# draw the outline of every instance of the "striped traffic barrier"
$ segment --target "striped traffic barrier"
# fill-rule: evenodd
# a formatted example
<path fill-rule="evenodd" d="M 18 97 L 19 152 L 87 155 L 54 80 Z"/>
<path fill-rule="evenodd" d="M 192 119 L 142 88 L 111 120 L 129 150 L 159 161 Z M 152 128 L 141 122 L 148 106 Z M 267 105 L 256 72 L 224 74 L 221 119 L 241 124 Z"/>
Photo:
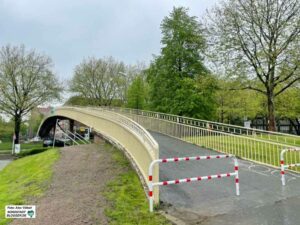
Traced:
<path fill-rule="evenodd" d="M 149 204 L 150 212 L 153 212 L 153 203 L 154 199 L 153 192 L 153 188 L 154 186 L 158 186 L 174 184 L 186 183 L 205 180 L 209 180 L 219 178 L 231 177 L 233 176 L 235 177 L 236 195 L 240 196 L 239 185 L 238 163 L 238 162 L 235 156 L 230 154 L 228 155 L 215 155 L 203 156 L 185 157 L 177 158 L 179 157 L 171 158 L 159 159 L 152 161 L 149 167 L 149 184 L 148 182 L 149 192 L 148 196 L 149 198 Z M 153 168 L 156 163 L 163 163 L 176 162 L 183 161 L 204 160 L 217 159 L 221 159 L 224 158 L 232 158 L 234 161 L 234 172 L 228 173 L 220 174 L 205 176 L 201 176 L 189 178 L 178 179 L 174 180 L 164 181 L 153 183 Z"/>
<path fill-rule="evenodd" d="M 281 178 L 282 184 L 284 187 L 286 183 L 285 176 L 285 169 L 291 168 L 294 167 L 300 166 L 300 163 L 291 164 L 287 164 L 285 165 L 284 155 L 286 152 L 299 151 L 300 153 L 300 148 L 288 148 L 290 149 L 285 149 L 281 151 L 280 157 L 281 173 Z"/>

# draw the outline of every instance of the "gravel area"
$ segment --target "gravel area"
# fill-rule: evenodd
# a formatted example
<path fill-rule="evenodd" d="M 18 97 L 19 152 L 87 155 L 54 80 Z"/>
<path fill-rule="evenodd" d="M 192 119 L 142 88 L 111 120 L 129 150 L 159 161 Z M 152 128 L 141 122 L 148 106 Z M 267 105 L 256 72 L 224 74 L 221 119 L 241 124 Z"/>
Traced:
<path fill-rule="evenodd" d="M 101 144 L 93 144 L 89 145 L 85 145 L 68 147 L 61 149 L 61 156 L 59 161 L 55 164 L 53 180 L 50 187 L 43 197 L 27 204 L 32 204 L 37 206 L 36 219 L 16 219 L 10 224 L 15 225 L 37 224 L 44 225 L 83 225 L 108 224 L 107 219 L 104 214 L 104 208 L 107 203 L 103 196 L 101 196 L 101 191 L 109 181 L 119 173 L 118 168 L 113 165 L 110 152 L 103 149 L 111 146 Z"/>

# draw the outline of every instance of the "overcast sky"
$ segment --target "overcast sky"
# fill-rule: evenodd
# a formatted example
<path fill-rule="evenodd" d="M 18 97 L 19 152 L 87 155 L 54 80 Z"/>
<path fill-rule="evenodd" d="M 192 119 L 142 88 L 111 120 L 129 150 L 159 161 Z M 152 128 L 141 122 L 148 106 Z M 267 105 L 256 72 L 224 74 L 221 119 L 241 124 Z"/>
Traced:
<path fill-rule="evenodd" d="M 119 60 L 123 61 L 127 64 L 133 64 L 138 61 L 142 62 L 149 63 L 153 54 L 158 54 L 161 46 L 160 43 L 161 36 L 160 29 L 160 24 L 163 18 L 169 14 L 174 6 L 184 6 L 190 8 L 190 15 L 200 17 L 205 13 L 206 9 L 215 5 L 218 0 L 100 0 L 0 0 L 0 45 L 11 44 L 24 44 L 28 48 L 33 48 L 50 56 L 54 60 L 56 74 L 62 79 L 69 79 L 72 75 L 74 66 L 81 62 L 84 57 L 93 56 L 97 57 L 112 56 Z"/>

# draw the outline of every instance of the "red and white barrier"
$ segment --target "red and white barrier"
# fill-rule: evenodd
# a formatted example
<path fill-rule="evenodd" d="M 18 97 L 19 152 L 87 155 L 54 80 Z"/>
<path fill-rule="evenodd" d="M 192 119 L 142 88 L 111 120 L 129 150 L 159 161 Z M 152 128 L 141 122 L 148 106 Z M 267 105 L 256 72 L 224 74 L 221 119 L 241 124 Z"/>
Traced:
<path fill-rule="evenodd" d="M 288 168 L 300 166 L 300 163 L 290 164 L 285 165 L 284 155 L 286 152 L 299 151 L 300 153 L 300 148 L 292 148 L 290 149 L 285 149 L 281 151 L 280 157 L 281 173 L 281 178 L 282 184 L 284 187 L 286 183 L 285 176 L 285 171 L 286 167 L 288 170 Z"/>
<path fill-rule="evenodd" d="M 148 182 L 149 190 L 149 202 L 150 212 L 153 212 L 153 188 L 154 186 L 158 186 L 174 184 L 185 183 L 197 181 L 208 180 L 219 178 L 229 177 L 233 176 L 235 177 L 236 191 L 236 195 L 240 196 L 239 185 L 238 163 L 238 162 L 234 155 L 211 155 L 209 156 L 199 156 L 191 157 L 171 158 L 159 159 L 152 161 L 149 167 L 149 184 Z M 234 172 L 221 174 L 205 176 L 199 176 L 197 177 L 180 179 L 165 181 L 154 183 L 152 182 L 153 178 L 153 168 L 156 163 L 161 163 L 176 162 L 183 161 L 202 160 L 217 159 L 221 159 L 224 158 L 232 158 L 234 161 Z"/>

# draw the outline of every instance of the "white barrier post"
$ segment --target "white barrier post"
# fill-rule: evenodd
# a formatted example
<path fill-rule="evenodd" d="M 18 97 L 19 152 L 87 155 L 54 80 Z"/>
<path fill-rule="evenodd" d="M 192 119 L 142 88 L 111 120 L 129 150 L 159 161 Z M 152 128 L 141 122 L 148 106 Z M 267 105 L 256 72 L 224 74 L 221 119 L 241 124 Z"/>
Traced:
<path fill-rule="evenodd" d="M 238 166 L 238 162 L 236 158 L 233 158 L 234 160 L 235 177 L 236 191 L 236 195 L 238 196 L 240 195 L 239 184 L 239 174 L 238 170 L 239 172 Z"/>
<path fill-rule="evenodd" d="M 240 195 L 239 184 L 238 163 L 237 159 L 232 155 L 212 155 L 210 156 L 198 156 L 192 157 L 170 158 L 153 160 L 150 165 L 149 168 L 149 175 L 148 179 L 149 181 L 148 185 L 149 191 L 148 198 L 149 196 L 149 206 L 150 212 L 153 212 L 153 187 L 156 186 L 175 184 L 192 182 L 197 181 L 205 180 L 209 180 L 217 178 L 221 178 L 234 176 L 235 178 L 236 194 L 238 196 Z M 208 159 L 206 160 L 213 159 L 220 159 L 223 158 L 233 158 L 234 162 L 234 172 L 207 176 L 201 176 L 190 178 L 179 179 L 154 183 L 153 182 L 153 168 L 156 163 L 178 162 L 181 161 L 203 160 Z"/>
<path fill-rule="evenodd" d="M 300 163 L 290 164 L 285 165 L 284 154 L 284 153 L 294 151 L 300 151 L 300 148 L 293 148 L 291 149 L 285 149 L 281 151 L 280 158 L 281 175 L 281 177 L 282 185 L 284 186 L 286 185 L 285 174 L 285 168 L 288 168 L 300 166 Z"/>

